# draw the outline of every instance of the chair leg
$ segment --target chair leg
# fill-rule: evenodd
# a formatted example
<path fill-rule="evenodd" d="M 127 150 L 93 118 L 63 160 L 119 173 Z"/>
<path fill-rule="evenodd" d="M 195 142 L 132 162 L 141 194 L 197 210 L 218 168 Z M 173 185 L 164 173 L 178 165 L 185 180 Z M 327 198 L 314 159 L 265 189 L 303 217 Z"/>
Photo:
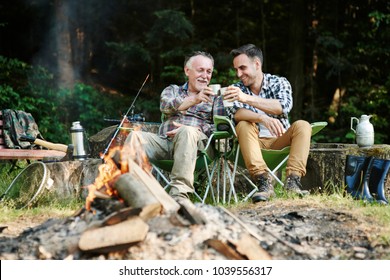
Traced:
<path fill-rule="evenodd" d="M 385 183 L 390 166 L 390 160 L 380 159 L 375 158 L 373 160 L 369 181 L 369 188 L 370 192 L 376 194 L 376 199 L 380 202 L 385 204 L 389 203 L 387 199 L 386 200 L 385 189 Z"/>
<path fill-rule="evenodd" d="M 215 196 L 212 184 L 212 179 L 216 170 L 217 170 L 218 167 L 217 162 L 216 160 L 212 165 L 211 171 L 206 167 L 207 181 L 207 185 L 204 196 L 201 200 L 202 203 L 204 204 L 208 195 L 208 193 L 210 190 L 212 197 L 214 205 L 216 202 Z M 207 162 L 206 158 L 204 158 L 205 167 L 206 165 L 207 166 Z"/>
<path fill-rule="evenodd" d="M 273 177 L 283 188 L 284 184 L 277 175 L 277 172 L 281 170 L 281 168 L 287 161 L 289 157 L 289 155 L 287 155 L 284 159 L 284 160 L 279 163 L 273 170 L 270 170 L 268 167 L 267 170 L 272 177 Z"/>
<path fill-rule="evenodd" d="M 165 183 L 165 187 L 164 185 L 163 187 L 166 191 L 169 186 L 170 182 L 166 177 L 161 171 L 159 168 L 153 165 L 152 165 L 153 167 L 152 172 L 154 172 L 156 173 L 156 177 L 157 181 L 159 181 L 161 185 L 161 183 Z"/>
<path fill-rule="evenodd" d="M 345 177 L 345 182 L 347 186 L 347 192 L 350 193 L 353 198 L 357 199 L 361 199 L 370 201 L 374 200 L 369 190 L 368 182 L 373 161 L 373 157 L 365 157 L 348 155 L 346 160 Z"/>

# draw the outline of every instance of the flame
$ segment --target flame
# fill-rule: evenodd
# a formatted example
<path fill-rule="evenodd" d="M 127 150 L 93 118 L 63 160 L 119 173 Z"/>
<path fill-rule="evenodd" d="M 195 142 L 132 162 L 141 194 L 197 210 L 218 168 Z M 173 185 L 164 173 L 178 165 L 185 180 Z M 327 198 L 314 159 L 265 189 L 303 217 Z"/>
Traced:
<path fill-rule="evenodd" d="M 113 186 L 115 179 L 116 178 L 121 175 L 121 171 L 116 164 L 113 159 L 114 155 L 119 151 L 120 151 L 120 147 L 115 147 L 110 149 L 108 154 L 104 158 L 104 163 L 98 167 L 99 175 L 95 179 L 94 183 L 87 186 L 88 190 L 88 195 L 86 199 L 86 209 L 89 210 L 91 209 L 91 205 L 96 197 L 96 192 L 100 192 L 109 196 L 114 197 L 118 197 L 118 193 Z"/>
<path fill-rule="evenodd" d="M 110 148 L 108 153 L 104 156 L 104 163 L 98 167 L 99 173 L 93 184 L 87 185 L 88 195 L 86 198 L 86 202 L 85 206 L 87 210 L 91 210 L 92 203 L 97 196 L 96 193 L 99 192 L 102 194 L 121 200 L 114 186 L 115 182 L 119 176 L 130 171 L 129 168 L 128 159 L 132 159 L 137 164 L 145 171 L 149 173 L 151 172 L 152 167 L 143 148 L 144 139 L 142 137 L 140 133 L 132 133 L 132 136 L 124 143 L 124 139 L 126 139 L 130 131 L 130 130 L 122 130 L 117 137 L 116 146 Z M 138 125 L 130 129 L 135 132 L 140 130 L 142 126 Z"/>
<path fill-rule="evenodd" d="M 130 158 L 135 162 L 145 171 L 150 173 L 152 168 L 151 164 L 150 164 L 147 156 L 143 148 L 143 144 L 145 144 L 145 140 L 142 137 L 140 133 L 133 133 L 132 136 L 123 148 L 122 151 L 122 158 L 126 159 Z M 124 172 L 128 172 L 128 165 L 126 160 L 126 164 L 123 164 L 123 166 Z M 134 132 L 140 130 L 140 126 L 134 128 Z"/>

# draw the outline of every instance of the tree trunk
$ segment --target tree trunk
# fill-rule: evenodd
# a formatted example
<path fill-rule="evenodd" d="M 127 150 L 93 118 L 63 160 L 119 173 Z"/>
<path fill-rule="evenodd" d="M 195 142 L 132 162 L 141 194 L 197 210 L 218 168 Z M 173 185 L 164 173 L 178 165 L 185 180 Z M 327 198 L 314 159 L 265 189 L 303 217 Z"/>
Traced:
<path fill-rule="evenodd" d="M 290 28 L 289 35 L 289 79 L 292 86 L 293 91 L 293 95 L 294 105 L 291 115 L 292 120 L 302 119 L 303 96 L 304 84 L 304 53 L 305 45 L 304 34 L 305 5 L 304 0 L 296 0 L 291 6 L 291 19 L 289 24 Z"/>
<path fill-rule="evenodd" d="M 63 1 L 55 0 L 55 41 L 56 45 L 55 47 L 55 51 L 57 55 L 57 62 L 58 86 L 61 88 L 72 88 L 74 84 L 75 79 L 72 62 L 71 31 L 70 33 L 69 18 L 70 8 L 67 1 Z"/>

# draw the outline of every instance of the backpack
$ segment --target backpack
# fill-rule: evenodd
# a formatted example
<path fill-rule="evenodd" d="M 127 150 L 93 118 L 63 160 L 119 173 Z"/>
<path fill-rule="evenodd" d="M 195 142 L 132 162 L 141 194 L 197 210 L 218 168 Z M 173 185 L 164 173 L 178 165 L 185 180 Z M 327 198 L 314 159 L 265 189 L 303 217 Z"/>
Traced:
<path fill-rule="evenodd" d="M 30 113 L 18 110 L 6 109 L 2 110 L 3 120 L 3 131 L 4 141 L 7 148 L 18 149 L 32 149 L 35 145 L 27 141 L 23 141 L 19 140 L 20 136 L 25 135 L 36 138 L 43 138 L 33 117 Z"/>

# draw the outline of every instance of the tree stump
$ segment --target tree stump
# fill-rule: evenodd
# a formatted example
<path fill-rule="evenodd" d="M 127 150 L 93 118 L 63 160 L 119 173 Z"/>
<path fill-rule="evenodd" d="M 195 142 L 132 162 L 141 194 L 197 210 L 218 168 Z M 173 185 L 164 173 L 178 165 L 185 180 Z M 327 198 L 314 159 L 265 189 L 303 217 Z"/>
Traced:
<path fill-rule="evenodd" d="M 80 161 L 76 160 L 72 161 L 56 162 L 44 163 L 49 171 L 49 175 L 53 182 L 50 192 L 54 193 L 56 197 L 63 198 L 73 198 L 80 197 L 84 198 L 88 195 L 88 190 L 84 187 L 89 185 L 93 183 L 99 172 L 98 168 L 102 163 L 102 159 L 88 159 Z"/>
<path fill-rule="evenodd" d="M 112 138 L 118 127 L 116 124 L 115 126 L 111 126 L 104 129 L 89 138 L 90 157 L 94 158 L 98 158 L 104 151 L 109 144 Z M 153 133 L 157 133 L 160 124 L 156 123 L 149 123 L 145 122 L 145 123 L 139 122 L 141 123 L 126 123 L 122 126 L 118 132 L 115 140 L 112 144 L 111 147 L 119 145 L 123 145 L 124 141 L 125 141 L 127 136 L 132 129 L 139 126 L 142 131 L 152 132 Z"/>
<path fill-rule="evenodd" d="M 376 145 L 366 148 L 361 148 L 354 144 L 322 143 L 315 144 L 312 144 L 307 163 L 307 174 L 302 179 L 302 184 L 304 189 L 322 191 L 328 186 L 332 186 L 340 189 L 344 184 L 346 157 L 348 155 L 367 156 L 371 156 L 382 159 L 390 159 L 390 145 Z M 388 173 L 385 187 L 387 195 L 389 198 L 390 188 L 390 181 L 388 180 L 390 176 L 390 172 Z"/>

